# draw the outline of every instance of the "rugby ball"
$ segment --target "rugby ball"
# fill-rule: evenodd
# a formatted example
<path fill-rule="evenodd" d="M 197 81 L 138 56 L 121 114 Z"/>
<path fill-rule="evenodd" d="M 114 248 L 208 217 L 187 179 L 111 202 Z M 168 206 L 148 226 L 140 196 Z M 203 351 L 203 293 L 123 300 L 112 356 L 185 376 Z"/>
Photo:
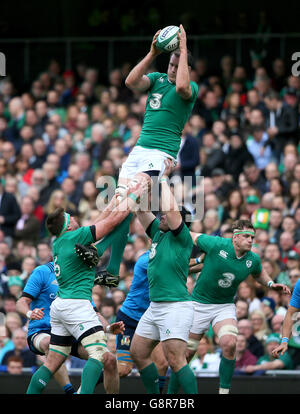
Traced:
<path fill-rule="evenodd" d="M 179 27 L 177 26 L 172 25 L 166 27 L 161 30 L 156 40 L 156 47 L 161 50 L 165 52 L 171 52 L 178 48 L 179 44 L 179 41 L 177 36 L 177 32 L 180 31 Z"/>

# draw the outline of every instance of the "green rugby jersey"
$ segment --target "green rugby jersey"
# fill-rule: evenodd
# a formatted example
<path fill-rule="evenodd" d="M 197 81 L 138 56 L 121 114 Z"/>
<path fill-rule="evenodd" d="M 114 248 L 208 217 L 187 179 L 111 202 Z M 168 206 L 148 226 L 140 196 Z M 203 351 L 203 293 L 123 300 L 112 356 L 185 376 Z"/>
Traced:
<path fill-rule="evenodd" d="M 213 304 L 218 304 L 233 303 L 235 294 L 240 283 L 246 279 L 250 275 L 257 275 L 261 273 L 262 267 L 259 256 L 251 251 L 244 254 L 241 258 L 237 258 L 233 245 L 232 239 L 224 238 L 216 236 L 210 236 L 202 234 L 197 238 L 197 245 L 200 250 L 206 253 L 203 267 L 192 293 L 192 300 L 202 303 Z"/>
<path fill-rule="evenodd" d="M 63 235 L 54 240 L 52 249 L 54 265 L 54 270 L 59 287 L 57 295 L 64 299 L 83 299 L 92 300 L 92 289 L 94 284 L 95 274 L 95 268 L 90 269 L 77 255 L 75 251 L 75 244 L 78 243 L 85 245 L 89 245 L 95 241 L 94 230 L 94 226 L 89 227 L 81 227 L 77 230 L 65 232 Z"/>
<path fill-rule="evenodd" d="M 176 83 L 171 83 L 168 79 L 168 75 L 164 73 L 154 72 L 147 75 L 150 80 L 150 85 L 142 129 L 141 133 L 136 145 L 151 149 L 156 149 L 167 153 L 176 159 L 180 146 L 182 131 L 191 113 L 198 94 L 198 85 L 194 82 L 190 82 L 192 90 L 192 97 L 188 100 L 184 100 L 176 91 Z"/>
<path fill-rule="evenodd" d="M 191 235 L 186 225 L 183 226 L 180 232 L 175 236 L 172 231 L 163 232 L 159 229 L 160 221 L 156 218 L 152 223 L 147 231 L 148 235 L 152 239 L 152 243 L 149 255 L 149 262 L 147 271 L 149 284 L 149 293 L 150 301 L 158 302 L 185 301 L 191 300 L 186 284 L 189 268 L 189 262 L 193 246 Z"/>

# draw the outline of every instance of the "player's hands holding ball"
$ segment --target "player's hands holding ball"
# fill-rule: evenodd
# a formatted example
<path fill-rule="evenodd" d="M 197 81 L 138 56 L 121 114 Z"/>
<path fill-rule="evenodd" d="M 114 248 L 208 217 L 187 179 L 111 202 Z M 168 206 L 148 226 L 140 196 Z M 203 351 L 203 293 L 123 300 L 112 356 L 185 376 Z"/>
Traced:
<path fill-rule="evenodd" d="M 182 24 L 180 24 L 180 29 L 177 33 L 177 35 L 179 42 L 179 49 L 182 50 L 187 50 L 187 39 L 185 29 L 184 29 Z"/>
<path fill-rule="evenodd" d="M 151 54 L 155 57 L 160 54 L 162 53 L 162 51 L 156 47 L 157 39 L 158 36 L 161 30 L 158 30 L 155 34 L 152 41 L 150 51 Z"/>

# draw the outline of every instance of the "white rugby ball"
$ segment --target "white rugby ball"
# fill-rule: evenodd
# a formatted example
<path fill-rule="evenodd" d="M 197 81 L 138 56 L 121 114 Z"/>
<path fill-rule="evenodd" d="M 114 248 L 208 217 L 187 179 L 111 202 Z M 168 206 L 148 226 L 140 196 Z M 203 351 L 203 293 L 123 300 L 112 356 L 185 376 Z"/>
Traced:
<path fill-rule="evenodd" d="M 179 27 L 177 26 L 172 25 L 166 27 L 161 30 L 156 40 L 156 47 L 161 50 L 165 52 L 171 52 L 178 48 L 179 44 L 179 41 L 177 36 L 177 32 L 180 31 Z"/>

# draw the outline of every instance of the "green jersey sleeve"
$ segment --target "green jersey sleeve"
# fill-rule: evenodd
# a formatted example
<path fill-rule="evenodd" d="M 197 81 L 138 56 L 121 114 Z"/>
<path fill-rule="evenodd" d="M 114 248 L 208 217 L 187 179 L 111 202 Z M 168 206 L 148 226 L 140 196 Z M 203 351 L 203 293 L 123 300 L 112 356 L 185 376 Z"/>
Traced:
<path fill-rule="evenodd" d="M 179 228 L 178 230 L 172 231 L 171 232 L 173 236 L 176 240 L 179 243 L 184 246 L 188 246 L 190 242 L 192 240 L 188 227 L 183 223 L 182 223 Z"/>
<path fill-rule="evenodd" d="M 74 231 L 74 234 L 73 234 L 76 239 L 77 243 L 84 245 L 88 245 L 95 242 L 96 241 L 95 236 L 95 226 L 84 226 L 86 227 L 82 227 Z"/>
<path fill-rule="evenodd" d="M 256 256 L 255 264 L 254 262 L 254 267 L 251 273 L 252 275 L 257 276 L 262 272 L 262 266 L 261 261 L 258 255 L 254 255 Z"/>
<path fill-rule="evenodd" d="M 154 219 L 152 223 L 149 226 L 146 231 L 147 235 L 152 239 L 153 239 L 155 235 L 159 230 L 160 221 L 158 219 Z"/>
<path fill-rule="evenodd" d="M 203 234 L 200 234 L 200 235 L 198 238 L 196 243 L 198 248 L 206 253 L 208 253 L 215 247 L 218 240 L 219 239 L 221 239 L 217 236 L 211 236 Z"/>
<path fill-rule="evenodd" d="M 150 73 L 146 75 L 149 78 L 150 82 L 150 86 L 149 88 L 150 90 L 153 86 L 156 80 L 160 77 L 161 77 L 162 74 L 158 72 L 154 72 Z"/>

